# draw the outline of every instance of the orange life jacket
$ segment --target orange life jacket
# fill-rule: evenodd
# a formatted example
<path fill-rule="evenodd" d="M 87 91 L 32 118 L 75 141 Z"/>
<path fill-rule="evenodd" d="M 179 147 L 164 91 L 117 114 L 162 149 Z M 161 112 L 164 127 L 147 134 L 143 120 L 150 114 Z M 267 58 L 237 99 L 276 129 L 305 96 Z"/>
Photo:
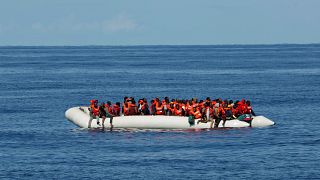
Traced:
<path fill-rule="evenodd" d="M 164 113 L 163 109 L 163 105 L 159 106 L 158 102 L 156 105 L 156 115 L 163 115 Z"/>
<path fill-rule="evenodd" d="M 198 119 L 202 117 L 202 114 L 201 113 L 197 108 L 196 112 L 193 113 L 193 114 L 196 120 L 197 119 Z"/>
<path fill-rule="evenodd" d="M 182 109 L 179 109 L 179 110 L 175 108 L 174 113 L 174 115 L 179 116 L 183 115 L 182 114 Z"/>
<path fill-rule="evenodd" d="M 93 105 L 91 107 L 92 110 L 92 114 L 95 116 L 99 116 L 99 107 L 97 107 Z"/>
<path fill-rule="evenodd" d="M 113 114 L 116 116 L 120 116 L 120 107 L 118 105 L 114 104 L 113 107 Z"/>

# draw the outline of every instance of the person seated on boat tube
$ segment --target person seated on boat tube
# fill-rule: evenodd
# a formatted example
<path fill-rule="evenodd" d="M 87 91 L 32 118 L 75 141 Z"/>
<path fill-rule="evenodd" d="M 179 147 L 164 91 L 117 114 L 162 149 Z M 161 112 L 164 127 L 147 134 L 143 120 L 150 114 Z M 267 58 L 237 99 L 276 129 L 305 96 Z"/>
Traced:
<path fill-rule="evenodd" d="M 142 108 L 144 101 L 141 99 L 139 99 L 138 102 L 138 107 L 137 105 L 138 109 L 138 113 L 141 114 L 142 114 Z"/>
<path fill-rule="evenodd" d="M 126 115 L 127 114 L 123 111 L 127 110 L 127 106 L 126 108 L 125 106 L 127 102 L 128 97 L 126 95 L 123 100 L 122 110 L 122 114 Z"/>
<path fill-rule="evenodd" d="M 109 101 L 107 101 L 107 103 L 105 105 L 106 112 L 110 113 L 108 114 L 113 114 L 113 112 L 112 103 Z"/>
<path fill-rule="evenodd" d="M 90 116 L 88 128 L 92 127 L 91 126 L 91 123 L 93 119 L 96 119 L 97 120 L 97 124 L 100 124 L 99 119 L 99 111 L 98 100 L 91 100 L 90 102 L 89 113 L 90 111 Z"/>
<path fill-rule="evenodd" d="M 180 105 L 178 104 L 176 104 L 174 108 L 174 109 L 173 113 L 174 111 L 173 115 L 178 116 L 184 116 L 184 111 L 181 107 L 180 109 Z"/>
<path fill-rule="evenodd" d="M 129 115 L 128 106 L 128 102 L 126 102 L 124 103 L 123 104 L 122 108 L 123 114 L 124 115 L 126 116 Z"/>
<path fill-rule="evenodd" d="M 171 102 L 169 99 L 169 97 L 165 97 L 165 99 L 164 99 L 166 103 L 166 113 L 164 114 L 169 115 L 171 115 L 171 111 L 172 112 L 170 104 Z"/>
<path fill-rule="evenodd" d="M 150 102 L 150 106 L 149 110 L 151 115 L 155 115 L 155 101 L 153 98 Z"/>
<path fill-rule="evenodd" d="M 136 105 L 136 103 L 134 99 L 135 98 L 130 97 L 127 106 L 128 104 L 128 111 L 127 115 L 137 115 L 138 113 L 138 109 Z"/>
<path fill-rule="evenodd" d="M 190 113 L 193 117 L 194 115 L 194 119 L 198 119 L 202 118 L 202 115 L 199 108 L 195 107 L 194 107 Z"/>
<path fill-rule="evenodd" d="M 106 103 L 101 103 L 101 105 L 99 107 L 100 118 L 102 118 L 102 128 L 104 129 L 105 120 L 106 118 L 110 118 L 110 126 L 111 130 L 113 127 L 112 123 L 114 115 L 113 116 L 112 111 L 111 102 L 109 101 L 105 104 Z"/>
<path fill-rule="evenodd" d="M 246 102 L 246 107 L 245 105 L 246 110 L 245 108 L 245 113 L 248 114 L 255 116 L 255 114 L 251 106 L 251 103 L 248 99 Z"/>
<path fill-rule="evenodd" d="M 138 102 L 138 111 L 140 115 L 150 115 L 149 107 L 147 101 L 145 97 L 144 99 L 140 99 Z"/>
<path fill-rule="evenodd" d="M 219 101 L 219 106 L 218 109 L 217 114 L 218 118 L 216 120 L 215 127 L 219 127 L 218 126 L 222 119 L 223 123 L 223 127 L 225 126 L 226 120 L 226 116 L 222 103 L 220 103 L 222 101 Z"/>
<path fill-rule="evenodd" d="M 227 119 L 232 119 L 232 107 L 230 103 L 229 105 L 229 101 L 226 99 L 223 104 L 223 108 L 225 112 L 226 118 Z"/>
<path fill-rule="evenodd" d="M 120 102 L 116 102 L 116 104 L 113 104 L 112 107 L 112 111 L 114 116 L 120 116 L 120 108 L 121 110 L 120 106 Z"/>
<path fill-rule="evenodd" d="M 212 108 L 210 100 L 208 101 L 206 101 L 204 105 L 204 111 L 203 116 L 206 122 L 214 120 L 213 119 L 213 108 Z"/>
<path fill-rule="evenodd" d="M 154 114 L 159 115 L 165 115 L 164 108 L 164 107 L 161 101 L 158 101 L 156 104 L 155 110 L 156 108 L 156 113 Z"/>

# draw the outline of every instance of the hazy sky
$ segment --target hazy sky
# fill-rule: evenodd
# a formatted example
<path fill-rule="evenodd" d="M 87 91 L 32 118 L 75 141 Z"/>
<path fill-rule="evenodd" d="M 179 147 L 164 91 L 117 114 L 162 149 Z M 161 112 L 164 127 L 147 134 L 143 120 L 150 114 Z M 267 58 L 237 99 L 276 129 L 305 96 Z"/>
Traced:
<path fill-rule="evenodd" d="M 176 44 L 180 45 L 191 44 L 259 44 L 282 43 L 320 43 L 320 0 L 0 0 L 0 45 L 142 45 L 149 44 L 153 45 Z"/>

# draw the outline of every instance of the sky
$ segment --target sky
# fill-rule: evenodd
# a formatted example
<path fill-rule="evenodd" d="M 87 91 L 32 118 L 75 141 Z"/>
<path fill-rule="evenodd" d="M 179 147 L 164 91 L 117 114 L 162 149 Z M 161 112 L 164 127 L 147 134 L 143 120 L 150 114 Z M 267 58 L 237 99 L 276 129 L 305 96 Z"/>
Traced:
<path fill-rule="evenodd" d="M 31 0 L 0 0 L 0 45 L 4 46 L 9 45 L 205 45 L 228 44 L 269 44 L 296 43 L 300 44 L 313 43 L 320 43 L 320 0 L 32 0 Z"/>

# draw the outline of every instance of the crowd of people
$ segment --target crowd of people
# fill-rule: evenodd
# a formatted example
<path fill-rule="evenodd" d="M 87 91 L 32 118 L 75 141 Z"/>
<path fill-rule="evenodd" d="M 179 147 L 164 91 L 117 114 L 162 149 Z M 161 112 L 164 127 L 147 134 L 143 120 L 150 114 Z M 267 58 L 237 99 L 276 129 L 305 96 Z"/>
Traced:
<path fill-rule="evenodd" d="M 221 98 L 211 100 L 210 96 L 203 100 L 199 100 L 196 98 L 182 100 L 176 99 L 171 99 L 171 100 L 167 97 L 161 100 L 158 98 L 153 99 L 148 103 L 147 98 L 139 99 L 136 103 L 136 100 L 132 97 L 124 97 L 123 103 L 117 102 L 113 104 L 109 101 L 106 103 L 102 102 L 99 106 L 98 100 L 90 100 L 90 114 L 91 120 L 95 118 L 99 120 L 99 117 L 102 118 L 102 125 L 104 125 L 104 121 L 107 117 L 110 118 L 110 124 L 112 128 L 112 118 L 116 116 L 125 115 L 123 116 L 138 115 L 156 115 L 179 116 L 186 116 L 191 117 L 195 119 L 200 119 L 199 123 L 200 122 L 206 122 L 210 121 L 215 120 L 215 126 L 217 126 L 222 119 L 225 124 L 225 120 L 231 119 L 235 119 L 244 114 L 255 115 L 252 109 L 251 104 L 249 100 L 242 99 L 241 101 L 226 100 L 222 100 Z M 97 121 L 98 125 L 101 122 Z"/>

